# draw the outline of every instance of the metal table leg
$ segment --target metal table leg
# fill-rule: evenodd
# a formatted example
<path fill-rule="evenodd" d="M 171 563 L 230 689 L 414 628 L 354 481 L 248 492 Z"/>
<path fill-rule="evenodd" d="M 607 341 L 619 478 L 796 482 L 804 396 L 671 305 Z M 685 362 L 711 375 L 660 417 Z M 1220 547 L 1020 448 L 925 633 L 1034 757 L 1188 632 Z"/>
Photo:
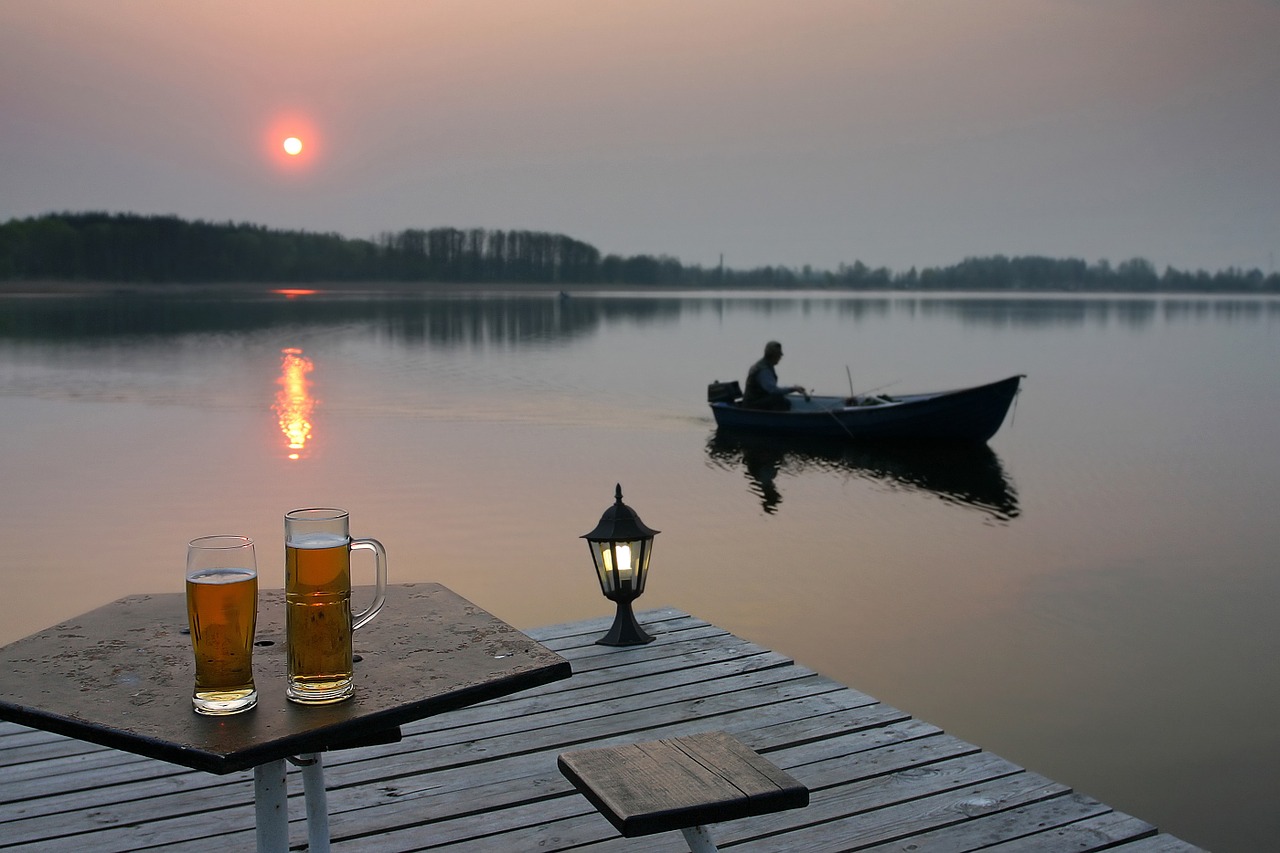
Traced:
<path fill-rule="evenodd" d="M 327 808 L 327 797 L 324 780 L 322 757 L 320 753 L 300 755 L 296 763 L 301 767 L 304 787 L 308 833 L 309 853 L 330 853 L 330 841 Z"/>
<path fill-rule="evenodd" d="M 285 760 L 278 760 L 254 768 L 257 853 L 287 853 L 289 846 L 286 773 Z M 308 834 L 308 850 L 312 853 L 330 853 L 330 843 L 326 794 L 321 753 L 312 753 L 289 760 L 301 768 L 304 788 Z"/>
<path fill-rule="evenodd" d="M 284 760 L 278 760 L 254 767 L 256 839 L 258 853 L 287 853 L 289 845 L 287 805 L 286 772 Z"/>
<path fill-rule="evenodd" d="M 718 849 L 714 843 L 708 830 L 705 826 L 699 826 L 688 827 L 681 830 L 690 849 L 690 853 L 717 853 Z"/>

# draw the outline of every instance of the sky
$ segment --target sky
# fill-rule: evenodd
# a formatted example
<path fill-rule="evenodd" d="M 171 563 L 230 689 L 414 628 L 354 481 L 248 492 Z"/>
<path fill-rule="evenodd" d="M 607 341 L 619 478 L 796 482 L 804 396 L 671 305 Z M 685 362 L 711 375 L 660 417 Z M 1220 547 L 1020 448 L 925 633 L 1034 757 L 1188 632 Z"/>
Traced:
<path fill-rule="evenodd" d="M 670 255 L 687 264 L 833 268 L 856 261 L 901 271 L 994 254 L 1151 261 L 1158 268 L 1275 270 L 1280 248 L 1280 0 L 434 0 L 173 2 L 169 0 L 0 0 L 0 222 L 60 211 L 130 212 L 370 237 L 386 232 L 446 226 L 555 231 L 589 242 L 603 253 Z M 286 156 L 281 143 L 290 134 L 304 141 L 301 155 Z"/>

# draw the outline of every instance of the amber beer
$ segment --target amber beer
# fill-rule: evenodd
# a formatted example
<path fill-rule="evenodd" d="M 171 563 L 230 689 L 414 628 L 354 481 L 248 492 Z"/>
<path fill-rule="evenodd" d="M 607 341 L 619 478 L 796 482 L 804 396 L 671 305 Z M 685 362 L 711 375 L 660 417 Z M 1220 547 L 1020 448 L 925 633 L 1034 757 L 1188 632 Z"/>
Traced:
<path fill-rule="evenodd" d="M 196 667 L 195 685 L 192 696 L 193 707 L 198 713 L 214 715 L 237 713 L 255 707 L 257 700 L 252 668 L 252 651 L 256 624 L 257 574 L 253 558 L 251 541 L 240 537 L 207 537 L 192 541 L 188 550 L 188 571 L 186 575 L 186 599 L 190 632 Z M 248 548 L 247 556 L 235 552 Z"/>
<path fill-rule="evenodd" d="M 350 696 L 353 691 L 353 669 L 350 564 L 349 541 L 345 538 L 327 533 L 296 538 L 286 545 L 286 601 L 288 676 L 287 692 L 290 699 L 308 702 L 334 702 Z"/>
<path fill-rule="evenodd" d="M 293 701 L 308 704 L 339 702 L 354 694 L 352 635 L 354 631 L 374 617 L 383 604 L 386 581 L 386 556 L 382 545 L 373 539 L 353 539 L 348 535 L 348 514 L 340 509 L 318 508 L 292 511 L 286 515 L 286 572 L 285 583 L 287 654 L 287 697 Z M 377 589 L 374 603 L 360 614 L 351 613 L 351 553 L 357 550 L 373 550 L 377 560 Z"/>

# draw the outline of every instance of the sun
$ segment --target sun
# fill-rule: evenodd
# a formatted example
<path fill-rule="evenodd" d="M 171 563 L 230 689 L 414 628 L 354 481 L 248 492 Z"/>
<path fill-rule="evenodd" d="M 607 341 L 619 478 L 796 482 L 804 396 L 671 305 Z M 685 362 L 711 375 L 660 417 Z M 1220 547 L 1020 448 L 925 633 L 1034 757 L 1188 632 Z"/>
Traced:
<path fill-rule="evenodd" d="M 312 117 L 303 110 L 281 110 L 264 121 L 258 141 L 261 146 L 258 150 L 264 156 L 272 169 L 282 175 L 305 176 L 321 165 L 327 146 L 326 136 Z"/>

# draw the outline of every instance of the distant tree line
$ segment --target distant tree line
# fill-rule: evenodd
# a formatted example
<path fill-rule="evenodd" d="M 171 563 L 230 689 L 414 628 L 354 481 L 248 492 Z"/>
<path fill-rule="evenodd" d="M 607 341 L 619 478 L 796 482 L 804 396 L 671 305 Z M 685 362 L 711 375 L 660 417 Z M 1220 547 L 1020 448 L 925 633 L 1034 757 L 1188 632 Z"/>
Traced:
<path fill-rule="evenodd" d="M 386 232 L 371 239 L 352 239 L 337 234 L 279 230 L 245 223 L 189 221 L 176 217 L 92 212 L 51 214 L 0 224 L 0 280 L 84 281 L 114 283 L 365 282 L 599 284 L 701 287 L 793 287 L 871 290 L 970 291 L 1209 292 L 1280 294 L 1280 274 L 1233 268 L 1215 273 L 1157 269 L 1140 257 L 1116 264 L 1033 256 L 968 258 L 952 266 L 895 272 L 857 262 L 830 270 L 768 266 L 742 270 L 686 264 L 666 255 L 604 256 L 592 245 L 560 234 L 517 230 L 438 228 Z"/>
<path fill-rule="evenodd" d="M 536 232 L 444 228 L 384 234 L 375 240 L 349 239 L 337 234 L 274 230 L 252 224 L 192 222 L 169 216 L 143 216 L 130 214 L 76 213 L 12 220 L 0 226 L 0 279 L 82 280 L 124 283 L 164 283 L 368 281 L 479 282 L 489 281 L 594 282 L 601 264 L 598 251 L 587 244 L 561 235 Z"/>

